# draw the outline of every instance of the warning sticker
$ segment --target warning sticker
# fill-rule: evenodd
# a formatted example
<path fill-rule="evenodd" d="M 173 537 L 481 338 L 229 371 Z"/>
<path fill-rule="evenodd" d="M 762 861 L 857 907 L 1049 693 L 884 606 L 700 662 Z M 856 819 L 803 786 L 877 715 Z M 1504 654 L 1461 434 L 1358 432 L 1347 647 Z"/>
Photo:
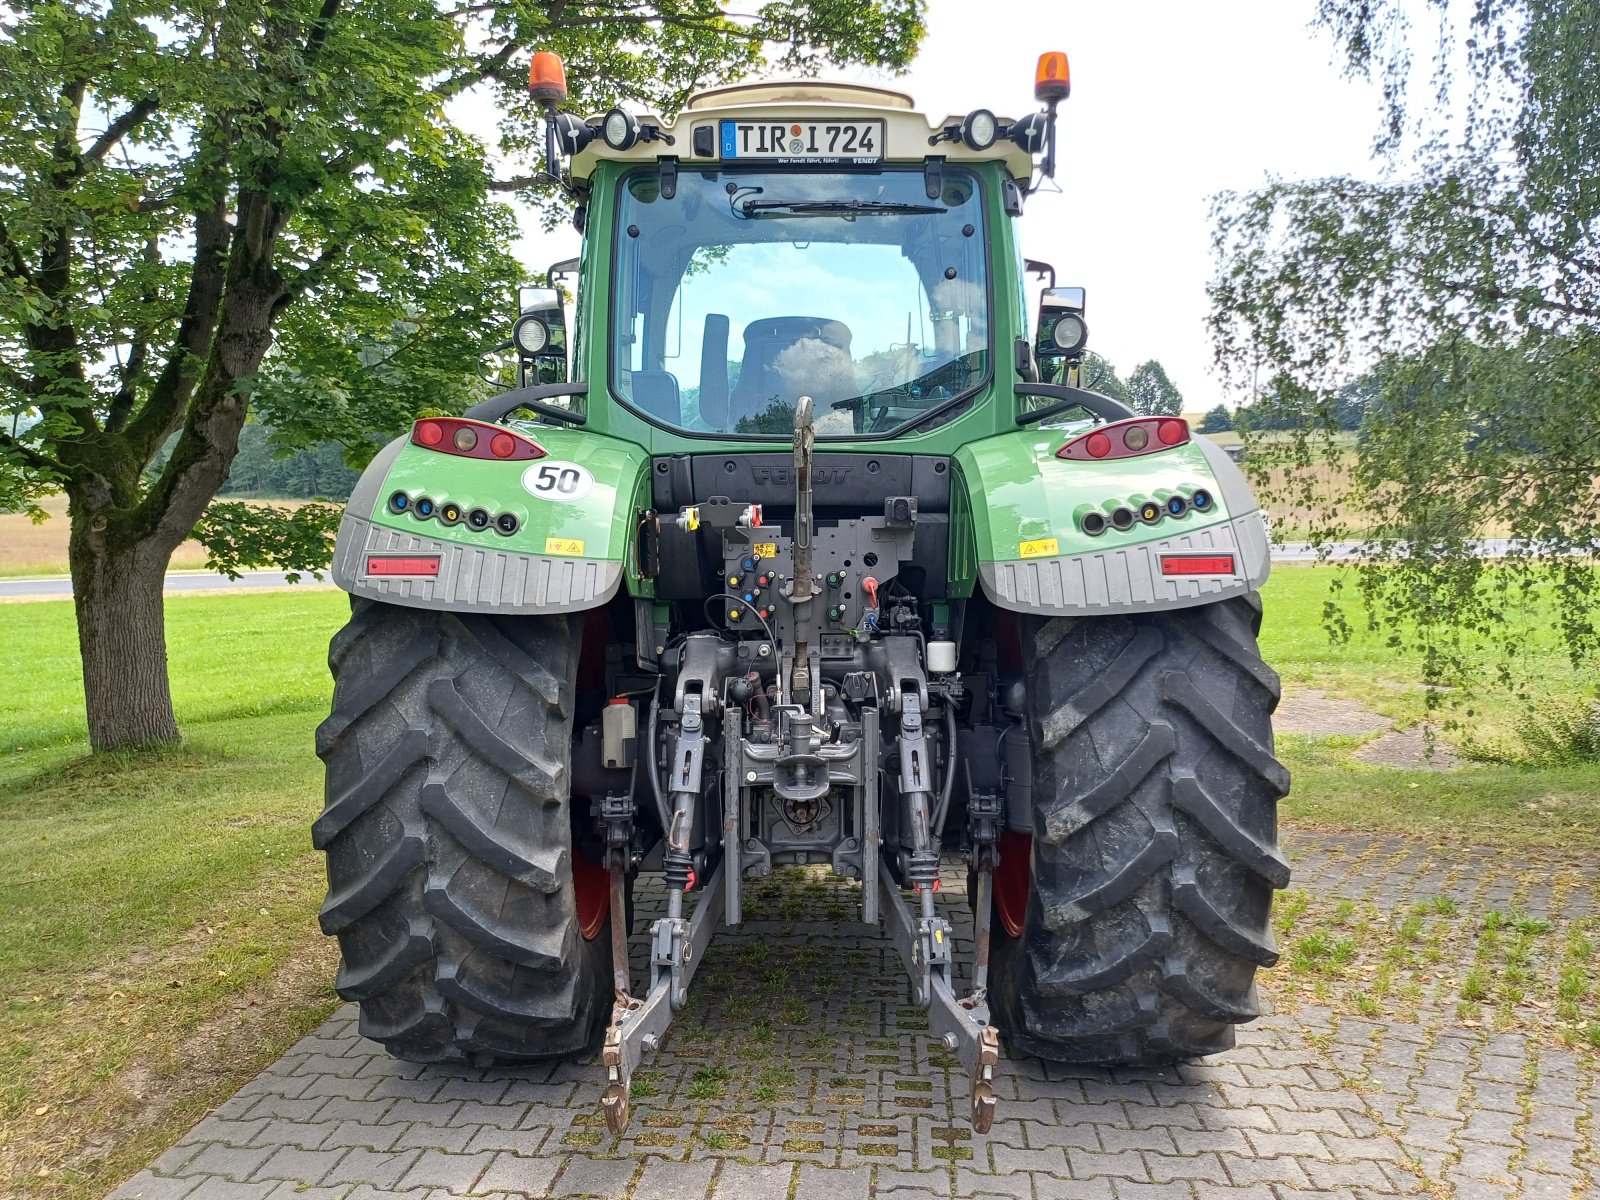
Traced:
<path fill-rule="evenodd" d="M 584 540 L 577 539 L 567 539 L 551 537 L 546 540 L 545 553 L 555 555 L 583 556 L 585 548 Z"/>
<path fill-rule="evenodd" d="M 775 543 L 755 543 L 752 547 L 752 553 L 755 558 L 762 559 L 768 559 L 775 558 L 777 554 L 777 548 Z"/>
<path fill-rule="evenodd" d="M 1058 538 L 1048 538 L 1020 542 L 1019 547 L 1019 556 L 1024 559 L 1048 556 L 1054 556 L 1059 554 Z"/>

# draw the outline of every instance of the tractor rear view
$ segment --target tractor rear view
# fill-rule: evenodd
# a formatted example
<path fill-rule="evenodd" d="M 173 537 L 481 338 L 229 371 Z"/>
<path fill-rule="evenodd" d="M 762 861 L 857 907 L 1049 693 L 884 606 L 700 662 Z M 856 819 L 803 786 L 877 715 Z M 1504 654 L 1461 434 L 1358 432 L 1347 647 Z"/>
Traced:
<path fill-rule="evenodd" d="M 1087 333 L 1082 289 L 1047 287 L 1029 322 L 1015 220 L 1055 161 L 1057 106 L 1069 89 L 1065 55 L 1040 59 L 1034 112 L 1012 120 L 984 110 L 932 122 L 894 91 L 819 83 L 754 84 L 699 93 L 672 122 L 617 110 L 588 119 L 567 112 L 560 60 L 536 55 L 532 90 L 545 105 L 548 165 L 572 195 L 584 239 L 572 305 L 555 289 L 534 293 L 512 327 L 522 385 L 455 418 L 425 418 L 379 453 L 348 503 L 333 568 L 354 613 L 331 647 L 334 711 L 318 732 L 328 801 L 313 830 L 331 881 L 320 921 L 342 946 L 338 992 L 361 1006 L 360 1030 L 406 1060 L 493 1062 L 601 1054 L 608 1124 L 626 1126 L 631 1071 L 660 1045 L 718 926 L 740 924 L 745 883 L 788 864 L 820 865 L 860 884 L 860 920 L 888 929 L 918 1003 L 970 1076 L 973 1125 L 990 1126 L 998 1051 L 1086 1063 L 1170 1062 L 1231 1047 L 1234 1025 L 1257 1016 L 1255 970 L 1274 963 L 1270 898 L 1289 878 L 1276 844 L 1276 802 L 1288 787 L 1270 733 L 1279 684 L 1255 645 L 1268 555 L 1263 517 L 1236 466 L 1177 418 L 1140 416 L 1076 384 Z M 933 890 L 952 859 L 966 864 L 978 946 L 963 989 Z M 646 864 L 664 878 L 668 914 L 650 925 L 648 977 L 630 974 L 631 889 Z"/>

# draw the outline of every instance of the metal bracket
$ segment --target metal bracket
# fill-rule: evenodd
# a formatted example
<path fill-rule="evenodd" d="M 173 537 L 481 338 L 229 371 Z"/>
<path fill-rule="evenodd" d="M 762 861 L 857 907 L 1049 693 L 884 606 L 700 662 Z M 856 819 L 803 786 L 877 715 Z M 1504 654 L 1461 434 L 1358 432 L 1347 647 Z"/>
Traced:
<path fill-rule="evenodd" d="M 879 770 L 875 761 L 880 753 L 878 708 L 869 706 L 861 710 L 862 742 L 867 755 L 862 782 L 863 820 L 862 824 L 864 843 L 862 854 L 862 921 L 876 927 L 879 922 L 879 881 L 883 840 L 880 825 L 879 796 Z"/>
<path fill-rule="evenodd" d="M 614 990 L 619 996 L 628 994 L 631 987 L 627 940 L 626 875 L 631 863 L 635 807 L 630 795 L 609 793 L 596 802 L 597 819 L 606 840 L 606 865 L 608 874 L 613 980 Z"/>
<path fill-rule="evenodd" d="M 657 1050 L 675 1011 L 682 1007 L 689 984 L 719 923 L 723 907 L 724 868 L 719 864 L 690 919 L 661 918 L 652 925 L 652 979 L 650 989 L 641 1000 L 623 993 L 617 996 L 602 1050 L 602 1062 L 607 1072 L 607 1084 L 602 1101 L 607 1127 L 613 1134 L 622 1135 L 630 1117 L 629 1090 L 632 1073 L 643 1060 Z"/>
<path fill-rule="evenodd" d="M 882 874 L 880 885 L 889 934 L 910 975 L 914 1002 L 929 1010 L 930 1025 L 966 1069 L 971 1085 L 971 1120 L 974 1130 L 983 1134 L 991 1129 L 997 1107 L 993 1084 L 999 1049 L 998 1030 L 992 1025 L 985 997 L 980 991 L 959 1000 L 954 994 L 951 975 L 951 928 L 942 918 L 915 918 L 887 874 Z"/>

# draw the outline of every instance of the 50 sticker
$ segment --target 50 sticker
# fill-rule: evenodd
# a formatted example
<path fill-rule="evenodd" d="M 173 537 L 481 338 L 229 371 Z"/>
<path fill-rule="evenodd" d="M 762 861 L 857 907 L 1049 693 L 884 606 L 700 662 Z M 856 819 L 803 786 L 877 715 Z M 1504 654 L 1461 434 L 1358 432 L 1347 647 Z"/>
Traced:
<path fill-rule="evenodd" d="M 522 476 L 522 484 L 525 490 L 537 498 L 558 502 L 572 502 L 586 497 L 594 486 L 594 478 L 589 470 L 575 463 L 559 460 L 541 460 L 528 467 Z"/>

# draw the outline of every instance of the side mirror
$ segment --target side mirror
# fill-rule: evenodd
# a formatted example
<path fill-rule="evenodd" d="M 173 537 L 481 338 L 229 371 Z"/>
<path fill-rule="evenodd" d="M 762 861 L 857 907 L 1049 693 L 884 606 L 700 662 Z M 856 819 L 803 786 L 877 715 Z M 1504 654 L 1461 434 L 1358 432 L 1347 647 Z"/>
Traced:
<path fill-rule="evenodd" d="M 1042 375 L 1047 374 L 1046 367 L 1054 368 L 1059 362 L 1074 363 L 1081 357 L 1087 341 L 1088 331 L 1083 315 L 1085 304 L 1085 290 L 1081 287 L 1050 287 L 1041 294 L 1034 350 Z"/>
<path fill-rule="evenodd" d="M 553 288 L 538 288 L 524 292 L 523 308 L 512 328 L 512 341 L 519 358 L 519 379 L 522 387 L 565 381 L 567 374 L 567 339 L 564 310 L 559 292 Z"/>

